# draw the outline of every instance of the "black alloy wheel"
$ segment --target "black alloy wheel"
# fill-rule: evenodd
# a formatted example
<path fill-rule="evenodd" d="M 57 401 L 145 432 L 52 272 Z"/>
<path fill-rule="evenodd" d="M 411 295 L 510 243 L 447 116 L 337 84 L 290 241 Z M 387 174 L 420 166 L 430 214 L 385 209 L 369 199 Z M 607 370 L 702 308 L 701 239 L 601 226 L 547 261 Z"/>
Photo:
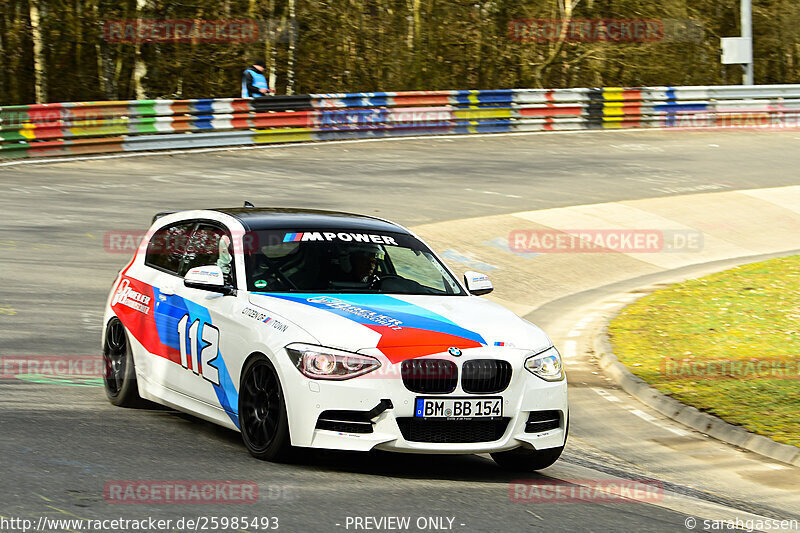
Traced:
<path fill-rule="evenodd" d="M 244 368 L 239 398 L 239 415 L 240 427 L 244 443 L 251 455 L 259 459 L 273 461 L 281 461 L 287 459 L 291 448 L 285 402 L 279 378 L 271 362 L 262 355 L 250 360 Z"/>
<path fill-rule="evenodd" d="M 110 321 L 107 327 L 103 352 L 104 368 L 104 388 L 109 401 L 114 405 L 124 407 L 137 407 L 143 403 L 139 395 L 133 358 L 126 331 L 121 322 L 115 318 Z"/>

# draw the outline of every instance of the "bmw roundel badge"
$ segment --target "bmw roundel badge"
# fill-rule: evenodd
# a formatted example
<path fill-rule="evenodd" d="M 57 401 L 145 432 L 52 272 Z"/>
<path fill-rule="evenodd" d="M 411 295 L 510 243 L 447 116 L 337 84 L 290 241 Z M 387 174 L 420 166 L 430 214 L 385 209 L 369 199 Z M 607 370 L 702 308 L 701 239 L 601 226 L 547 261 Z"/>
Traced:
<path fill-rule="evenodd" d="M 455 357 L 458 357 L 462 355 L 462 351 L 458 348 L 456 347 L 451 347 L 447 350 L 449 354 Z"/>

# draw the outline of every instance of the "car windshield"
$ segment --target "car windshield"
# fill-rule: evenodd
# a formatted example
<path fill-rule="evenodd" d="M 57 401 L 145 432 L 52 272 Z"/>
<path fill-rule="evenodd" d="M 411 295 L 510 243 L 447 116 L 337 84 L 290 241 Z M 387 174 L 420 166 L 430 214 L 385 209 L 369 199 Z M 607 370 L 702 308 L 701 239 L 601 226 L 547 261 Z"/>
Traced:
<path fill-rule="evenodd" d="M 295 231 L 286 230 L 254 231 L 245 234 L 245 259 L 249 290 L 257 292 L 386 293 L 428 295 L 465 295 L 463 291 L 447 270 L 423 243 L 409 235 L 400 233 L 326 229 Z"/>

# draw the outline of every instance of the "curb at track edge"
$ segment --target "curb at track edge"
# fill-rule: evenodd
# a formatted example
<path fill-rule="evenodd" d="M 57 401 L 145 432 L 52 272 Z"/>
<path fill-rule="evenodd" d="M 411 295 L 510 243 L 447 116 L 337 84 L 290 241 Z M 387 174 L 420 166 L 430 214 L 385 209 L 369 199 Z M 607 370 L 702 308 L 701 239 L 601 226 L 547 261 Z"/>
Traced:
<path fill-rule="evenodd" d="M 603 372 L 622 388 L 627 393 L 670 419 L 723 442 L 755 453 L 786 464 L 800 467 L 800 447 L 779 443 L 765 436 L 753 433 L 670 397 L 650 386 L 643 380 L 635 375 L 618 359 L 608 338 L 608 326 L 616 314 L 605 319 L 601 329 L 593 338 L 593 349 Z"/>

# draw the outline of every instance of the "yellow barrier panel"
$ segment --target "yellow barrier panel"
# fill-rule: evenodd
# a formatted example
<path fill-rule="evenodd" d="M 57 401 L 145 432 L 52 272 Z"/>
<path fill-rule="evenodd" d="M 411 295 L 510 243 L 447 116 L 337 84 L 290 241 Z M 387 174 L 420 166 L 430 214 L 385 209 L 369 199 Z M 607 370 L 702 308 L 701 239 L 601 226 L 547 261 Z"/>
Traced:
<path fill-rule="evenodd" d="M 453 112 L 453 116 L 458 119 L 474 120 L 477 119 L 504 118 L 512 118 L 512 109 L 508 108 L 481 108 L 479 109 L 455 109 Z"/>
<path fill-rule="evenodd" d="M 603 107 L 603 116 L 624 116 L 624 102 L 606 102 Z"/>
<path fill-rule="evenodd" d="M 253 142 L 258 144 L 265 143 L 287 142 L 308 141 L 316 140 L 312 136 L 313 129 L 309 128 L 274 128 L 276 129 L 255 130 L 253 134 Z"/>
<path fill-rule="evenodd" d="M 35 124 L 22 124 L 20 129 L 19 134 L 30 141 L 36 139 L 35 132 Z"/>
<path fill-rule="evenodd" d="M 624 88 L 620 87 L 608 87 L 603 89 L 603 96 L 606 101 L 620 101 L 624 100 Z"/>
<path fill-rule="evenodd" d="M 119 135 L 125 135 L 129 133 L 127 123 L 116 123 L 118 124 L 94 125 L 82 126 L 67 128 L 66 129 L 73 137 L 90 136 Z"/>

